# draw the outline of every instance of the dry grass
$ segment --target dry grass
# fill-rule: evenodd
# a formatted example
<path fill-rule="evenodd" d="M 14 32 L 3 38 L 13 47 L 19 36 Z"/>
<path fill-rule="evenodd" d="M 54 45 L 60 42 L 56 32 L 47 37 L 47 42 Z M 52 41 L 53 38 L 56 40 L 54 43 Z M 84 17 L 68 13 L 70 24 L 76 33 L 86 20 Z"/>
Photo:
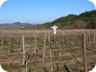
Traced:
<path fill-rule="evenodd" d="M 28 62 L 28 67 L 32 69 L 32 72 L 40 72 L 42 68 L 42 64 L 43 48 L 44 44 L 43 46 L 44 33 L 47 33 L 48 36 L 50 36 L 50 40 L 51 46 L 50 45 L 48 42 L 48 38 L 47 36 L 46 43 L 46 50 L 45 67 L 47 68 L 48 72 L 51 72 L 49 71 L 50 69 L 50 48 L 52 49 L 53 63 L 54 68 L 55 72 L 64 72 L 65 69 L 64 69 L 63 65 L 66 64 L 71 72 L 78 72 L 84 68 L 83 57 L 82 40 L 82 34 L 85 33 L 87 34 L 87 47 L 88 65 L 88 70 L 91 70 L 93 67 L 96 60 L 96 49 L 95 51 L 96 45 L 96 41 L 94 41 L 94 33 L 96 33 L 96 30 L 79 29 L 65 30 L 59 30 L 57 31 L 57 35 L 54 36 L 52 30 L 21 30 L 15 29 L 10 30 L 6 29 L 7 30 L 1 29 L 0 32 L 0 62 L 5 69 L 12 72 L 18 72 L 20 70 L 21 72 L 25 72 L 25 66 L 22 66 L 22 39 L 21 35 L 25 35 L 25 46 L 27 53 L 28 51 L 30 55 L 29 64 Z M 33 63 L 35 62 L 34 55 L 34 48 L 37 47 L 38 48 L 37 57 L 37 64 Z M 56 63 L 58 63 L 60 71 L 56 71 Z M 10 50 L 10 56 L 8 56 L 8 47 Z M 61 60 L 58 58 L 60 58 L 59 54 L 61 51 Z M 35 39 L 37 39 L 37 46 L 36 47 L 36 42 Z M 76 58 L 73 57 L 75 56 Z M 8 64 L 9 61 L 9 66 Z M 37 38 L 36 37 L 37 35 Z"/>

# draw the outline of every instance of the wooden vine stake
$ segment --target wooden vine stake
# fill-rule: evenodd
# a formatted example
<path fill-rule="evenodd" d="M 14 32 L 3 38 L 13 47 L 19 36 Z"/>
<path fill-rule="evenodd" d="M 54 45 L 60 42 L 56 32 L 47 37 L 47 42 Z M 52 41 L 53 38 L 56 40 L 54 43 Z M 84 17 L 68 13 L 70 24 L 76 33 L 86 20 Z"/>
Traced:
<path fill-rule="evenodd" d="M 36 65 L 37 63 L 37 54 L 38 50 L 37 45 L 37 33 L 35 36 L 35 40 L 34 44 L 35 42 L 34 47 L 35 45 L 34 50 L 34 60 Z"/>
<path fill-rule="evenodd" d="M 25 50 L 25 41 L 24 43 L 25 39 L 24 35 L 22 35 L 22 41 L 23 53 L 23 61 L 22 65 L 26 64 L 25 63 L 25 53 L 26 55 Z"/>
<path fill-rule="evenodd" d="M 8 62 L 8 67 L 10 65 L 11 57 L 10 58 L 11 54 L 10 55 L 11 51 L 10 53 L 11 45 L 11 36 L 9 37 L 9 41 L 8 52 L 8 57 L 9 61 Z"/>
<path fill-rule="evenodd" d="M 43 51 L 43 59 L 42 66 L 43 64 L 42 68 L 42 72 L 46 72 L 45 65 L 45 57 L 46 45 L 46 34 L 45 32 L 44 37 L 43 44 L 44 42 Z"/>
<path fill-rule="evenodd" d="M 52 53 L 52 49 L 50 45 L 50 60 L 51 68 L 50 72 L 53 72 L 53 66 L 52 57 L 53 59 Z M 50 39 L 50 34 L 48 37 L 48 41 L 51 46 Z"/>
<path fill-rule="evenodd" d="M 87 57 L 86 53 L 87 55 L 86 48 L 86 34 L 82 34 L 83 40 L 83 52 L 84 56 L 83 54 L 84 64 L 84 72 L 88 72 L 87 69 Z"/>
<path fill-rule="evenodd" d="M 96 39 L 96 34 L 94 29 L 94 43 L 96 40 L 95 37 Z"/>
<path fill-rule="evenodd" d="M 61 49 L 60 47 L 59 57 L 59 61 L 61 61 Z"/>
<path fill-rule="evenodd" d="M 50 53 L 51 65 L 51 70 L 49 71 L 53 72 L 53 66 L 52 55 L 52 49 L 50 49 Z"/>
<path fill-rule="evenodd" d="M 28 72 L 28 65 L 29 57 L 29 53 L 27 52 L 25 56 L 26 56 L 25 60 L 26 66 L 26 72 Z"/>

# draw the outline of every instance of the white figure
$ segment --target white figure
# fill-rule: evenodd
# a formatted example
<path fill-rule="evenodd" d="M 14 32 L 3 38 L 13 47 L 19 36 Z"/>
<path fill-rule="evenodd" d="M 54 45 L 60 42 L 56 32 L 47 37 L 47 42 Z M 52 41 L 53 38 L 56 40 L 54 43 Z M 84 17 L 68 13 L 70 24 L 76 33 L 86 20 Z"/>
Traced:
<path fill-rule="evenodd" d="M 56 29 L 57 31 L 58 26 L 55 25 L 51 27 L 53 29 L 54 33 L 55 35 L 56 33 Z"/>
<path fill-rule="evenodd" d="M 3 3 L 7 1 L 8 0 L 0 0 L 0 7 L 1 7 Z"/>
<path fill-rule="evenodd" d="M 0 72 L 8 72 L 4 70 L 1 66 L 0 64 Z"/>
<path fill-rule="evenodd" d="M 96 0 L 88 0 L 91 1 L 95 6 L 96 8 Z"/>
<path fill-rule="evenodd" d="M 88 71 L 91 72 L 96 72 L 96 64 L 94 68 L 92 69 L 94 70 Z"/>
<path fill-rule="evenodd" d="M 23 30 L 25 27 L 22 27 Z"/>

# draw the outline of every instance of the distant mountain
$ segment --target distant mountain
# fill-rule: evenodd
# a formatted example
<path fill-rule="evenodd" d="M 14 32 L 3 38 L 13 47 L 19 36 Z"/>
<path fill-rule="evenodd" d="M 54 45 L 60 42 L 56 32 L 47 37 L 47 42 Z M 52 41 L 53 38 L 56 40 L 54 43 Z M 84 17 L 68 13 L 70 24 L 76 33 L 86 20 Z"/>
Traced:
<path fill-rule="evenodd" d="M 15 22 L 15 23 L 10 24 L 6 23 L 4 24 L 0 24 L 0 28 L 26 28 L 32 26 L 32 24 L 26 23 Z"/>

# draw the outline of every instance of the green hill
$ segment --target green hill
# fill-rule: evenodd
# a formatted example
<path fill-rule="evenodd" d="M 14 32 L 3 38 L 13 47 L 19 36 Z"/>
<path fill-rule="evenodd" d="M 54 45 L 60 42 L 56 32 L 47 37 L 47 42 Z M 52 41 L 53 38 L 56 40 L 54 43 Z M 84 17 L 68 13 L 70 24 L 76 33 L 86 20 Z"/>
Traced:
<path fill-rule="evenodd" d="M 76 28 L 75 25 L 76 26 L 80 26 L 78 27 L 77 28 L 88 28 L 87 27 L 88 24 L 89 26 L 90 20 L 91 22 L 94 17 L 96 19 L 95 16 L 96 18 L 96 10 L 91 10 L 93 11 L 87 11 L 83 13 L 82 13 L 79 15 L 71 14 L 67 16 L 61 17 L 57 19 L 52 22 L 44 23 L 43 25 L 48 27 L 54 25 L 54 24 L 59 26 L 61 28 Z M 81 26 L 85 26 L 83 27 L 79 27 Z M 83 24 L 85 25 L 82 25 Z M 95 25 L 96 25 L 96 24 L 95 23 Z M 96 21 L 96 20 L 95 20 L 95 21 Z"/>

